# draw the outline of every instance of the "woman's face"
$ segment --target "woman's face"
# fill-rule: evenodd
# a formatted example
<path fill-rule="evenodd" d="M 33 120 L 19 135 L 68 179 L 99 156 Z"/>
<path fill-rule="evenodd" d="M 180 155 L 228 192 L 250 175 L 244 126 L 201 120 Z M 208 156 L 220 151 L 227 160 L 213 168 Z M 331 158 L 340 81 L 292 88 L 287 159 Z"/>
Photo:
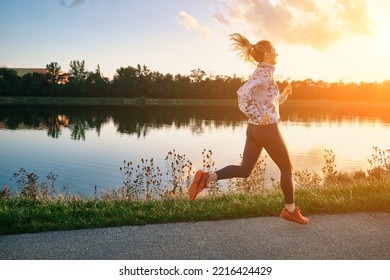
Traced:
<path fill-rule="evenodd" d="M 270 51 L 266 51 L 265 54 L 264 61 L 270 63 L 268 64 L 275 65 L 277 62 L 277 58 L 278 54 L 277 54 L 275 49 L 273 45 L 271 43 L 270 47 Z"/>

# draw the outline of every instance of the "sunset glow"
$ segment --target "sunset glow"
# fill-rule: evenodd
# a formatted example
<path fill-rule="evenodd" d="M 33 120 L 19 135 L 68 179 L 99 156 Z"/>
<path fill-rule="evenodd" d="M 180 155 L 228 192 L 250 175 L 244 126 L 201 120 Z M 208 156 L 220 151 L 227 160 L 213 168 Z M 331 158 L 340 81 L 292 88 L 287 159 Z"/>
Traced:
<path fill-rule="evenodd" d="M 111 79 L 118 68 L 146 64 L 151 70 L 174 74 L 189 74 L 192 69 L 200 68 L 208 74 L 248 76 L 255 67 L 241 62 L 231 50 L 228 35 L 234 32 L 241 33 L 254 43 L 262 39 L 271 40 L 280 54 L 276 73 L 281 77 L 289 76 L 295 81 L 309 78 L 331 82 L 342 80 L 348 82 L 375 81 L 380 82 L 390 79 L 388 68 L 390 61 L 390 21 L 387 13 L 390 9 L 390 2 L 378 0 L 333 0 L 329 1 L 311 0 L 269 0 L 265 1 L 247 0 L 213 0 L 191 1 L 170 0 L 130 1 L 114 0 L 110 1 L 94 0 L 76 1 L 72 0 L 32 1 L 0 1 L 0 15 L 3 23 L 0 27 L 0 66 L 19 68 L 44 68 L 49 62 L 58 62 L 66 72 L 71 60 L 85 60 L 87 68 L 92 71 L 99 64 L 103 74 Z"/>

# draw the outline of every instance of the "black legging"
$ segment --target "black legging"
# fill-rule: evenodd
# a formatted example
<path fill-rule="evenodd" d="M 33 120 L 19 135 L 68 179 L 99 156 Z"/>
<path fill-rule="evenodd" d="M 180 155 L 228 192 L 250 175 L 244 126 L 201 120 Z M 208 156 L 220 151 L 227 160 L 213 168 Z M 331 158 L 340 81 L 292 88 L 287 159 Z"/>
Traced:
<path fill-rule="evenodd" d="M 247 137 L 243 155 L 243 159 L 241 165 L 229 165 L 217 171 L 216 172 L 218 180 L 233 178 L 235 177 L 246 178 L 250 175 L 258 159 L 263 148 L 265 149 L 271 158 L 276 164 L 280 170 L 281 174 L 281 178 L 280 181 L 286 204 L 290 204 L 294 202 L 293 178 L 292 173 L 292 166 L 286 146 L 277 124 L 273 124 L 264 126 L 254 125 L 249 124 L 247 128 L 246 135 Z"/>

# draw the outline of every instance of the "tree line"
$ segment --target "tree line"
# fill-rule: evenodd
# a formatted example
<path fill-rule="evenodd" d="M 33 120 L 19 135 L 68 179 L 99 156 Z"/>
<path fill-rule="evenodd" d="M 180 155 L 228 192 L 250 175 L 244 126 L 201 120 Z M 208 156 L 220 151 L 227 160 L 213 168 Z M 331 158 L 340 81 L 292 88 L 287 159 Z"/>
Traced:
<path fill-rule="evenodd" d="M 28 96 L 89 97 L 144 98 L 198 98 L 229 99 L 236 98 L 236 90 L 246 81 L 243 77 L 219 75 L 208 75 L 201 69 L 193 69 L 189 75 L 175 74 L 163 74 L 157 71 L 150 70 L 147 66 L 138 64 L 137 66 L 120 67 L 112 79 L 103 76 L 99 66 L 93 71 L 88 71 L 85 67 L 85 61 L 72 60 L 68 73 L 62 73 L 60 65 L 56 62 L 52 62 L 46 65 L 46 73 L 28 73 L 21 77 L 17 75 L 17 71 L 7 68 L 0 68 L 0 96 Z M 347 83 L 341 82 L 329 83 L 322 81 L 315 81 L 311 79 L 291 81 L 294 92 L 290 99 L 326 99 L 349 100 L 390 100 L 390 79 L 381 83 L 375 82 Z M 280 88 L 284 88 L 288 82 L 281 80 L 277 82 Z"/>

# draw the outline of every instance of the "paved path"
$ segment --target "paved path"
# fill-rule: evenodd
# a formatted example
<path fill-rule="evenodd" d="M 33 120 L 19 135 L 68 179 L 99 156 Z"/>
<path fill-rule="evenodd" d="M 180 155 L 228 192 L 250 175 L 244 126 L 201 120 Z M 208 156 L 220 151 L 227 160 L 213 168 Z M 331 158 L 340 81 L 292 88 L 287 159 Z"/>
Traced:
<path fill-rule="evenodd" d="M 111 228 L 15 235 L 0 236 L 0 259 L 48 259 L 57 260 L 70 259 L 74 260 L 83 259 L 93 260 L 98 259 L 115 259 L 119 260 L 136 259 L 180 259 L 184 260 L 193 259 L 201 260 L 218 259 L 261 259 L 282 260 L 293 259 L 299 260 L 316 259 L 360 259 L 364 260 L 377 259 L 390 260 L 390 213 L 356 213 L 341 215 L 319 215 L 311 216 L 309 225 L 304 226 L 285 221 L 278 217 L 267 217 L 206 222 L 165 224 Z"/>

